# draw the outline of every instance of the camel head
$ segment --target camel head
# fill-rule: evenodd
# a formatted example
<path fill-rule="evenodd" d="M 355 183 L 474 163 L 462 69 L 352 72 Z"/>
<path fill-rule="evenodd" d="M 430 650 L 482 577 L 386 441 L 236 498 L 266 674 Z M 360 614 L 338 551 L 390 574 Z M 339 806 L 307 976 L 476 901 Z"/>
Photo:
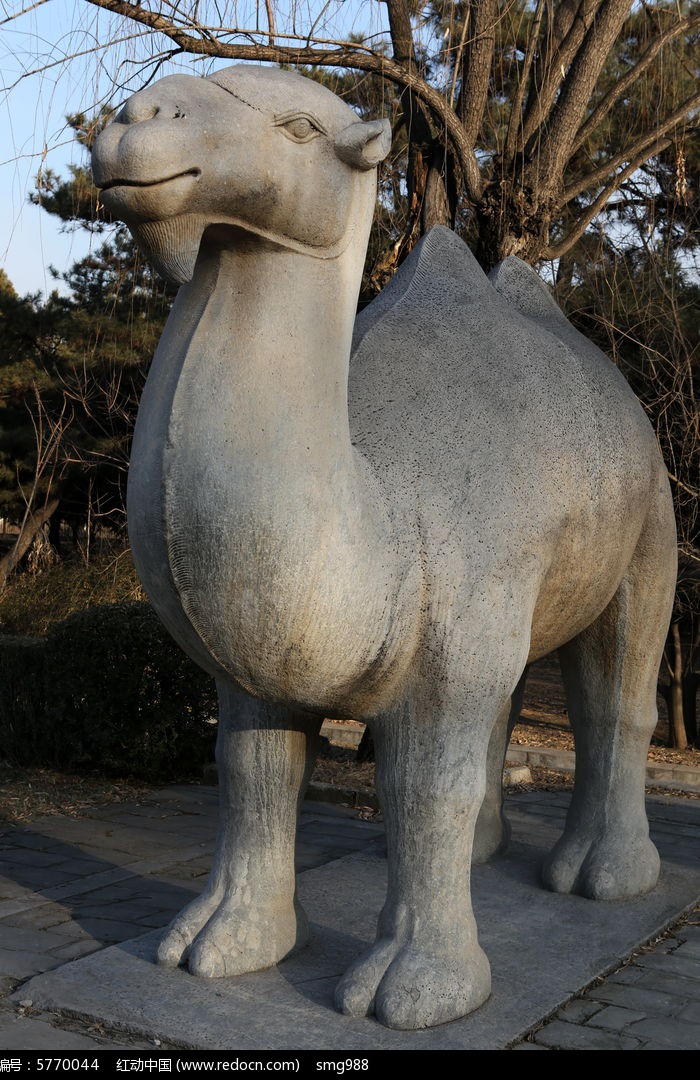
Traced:
<path fill-rule="evenodd" d="M 203 79 L 185 75 L 172 75 L 135 94 L 98 138 L 93 149 L 93 174 L 104 204 L 113 215 L 127 223 L 143 252 L 161 274 L 178 284 L 191 279 L 203 234 L 212 226 L 231 226 L 317 258 L 331 258 L 343 251 L 354 219 L 365 217 L 375 198 L 374 167 L 386 156 L 390 145 L 390 126 L 387 120 L 364 122 L 332 92 L 312 80 L 287 71 L 239 64 Z"/>

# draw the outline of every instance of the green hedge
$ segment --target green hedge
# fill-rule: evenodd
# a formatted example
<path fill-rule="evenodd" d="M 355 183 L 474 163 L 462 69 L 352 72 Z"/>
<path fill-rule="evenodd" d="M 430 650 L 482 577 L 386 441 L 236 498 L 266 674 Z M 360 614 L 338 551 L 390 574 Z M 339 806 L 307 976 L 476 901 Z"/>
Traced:
<path fill-rule="evenodd" d="M 76 613 L 52 628 L 44 639 L 0 637 L 0 754 L 13 764 L 55 767 L 67 770 L 99 770 L 107 774 L 158 780 L 195 775 L 213 758 L 214 726 L 209 722 L 216 714 L 216 696 L 213 680 L 199 669 L 173 642 L 148 604 L 131 602 L 103 606 Z"/>

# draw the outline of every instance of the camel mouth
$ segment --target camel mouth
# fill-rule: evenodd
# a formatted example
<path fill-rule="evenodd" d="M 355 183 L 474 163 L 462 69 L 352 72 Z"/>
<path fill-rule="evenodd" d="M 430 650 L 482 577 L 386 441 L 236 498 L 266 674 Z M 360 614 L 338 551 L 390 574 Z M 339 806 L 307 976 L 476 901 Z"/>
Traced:
<path fill-rule="evenodd" d="M 196 167 L 183 171 L 168 177 L 162 178 L 152 181 L 140 181 L 123 178 L 119 178 L 97 185 L 101 192 L 106 192 L 119 187 L 128 187 L 141 189 L 157 187 L 185 177 L 191 177 L 197 180 L 201 177 L 201 169 Z"/>

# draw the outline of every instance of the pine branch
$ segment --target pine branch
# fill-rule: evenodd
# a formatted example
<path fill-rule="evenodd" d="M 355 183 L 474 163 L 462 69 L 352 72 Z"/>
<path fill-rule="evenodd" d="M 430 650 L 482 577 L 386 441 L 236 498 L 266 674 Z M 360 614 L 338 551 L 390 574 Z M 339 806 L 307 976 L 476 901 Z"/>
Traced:
<path fill-rule="evenodd" d="M 608 54 L 629 12 L 632 0 L 604 0 L 575 57 L 566 77 L 544 133 L 539 142 L 535 159 L 529 170 L 529 182 L 535 189 L 556 187 L 571 153 L 571 148 L 582 118 Z"/>
<path fill-rule="evenodd" d="M 581 127 L 572 148 L 572 154 L 576 152 L 609 113 L 616 102 L 620 99 L 651 64 L 664 46 L 686 31 L 691 32 L 700 28 L 700 18 L 687 16 L 670 27 L 646 48 L 635 65 L 622 77 L 615 84 L 593 111 Z"/>
<path fill-rule="evenodd" d="M 564 2 L 557 8 L 551 40 L 545 40 L 540 66 L 541 71 L 540 78 L 532 84 L 523 122 L 521 139 L 519 145 L 521 150 L 549 116 L 568 69 L 583 41 L 603 0 L 580 0 L 574 9 L 571 4 Z"/>
<path fill-rule="evenodd" d="M 467 142 L 473 147 L 479 134 L 487 101 L 490 75 L 495 45 L 495 30 L 498 17 L 498 0 L 470 0 L 469 6 L 470 18 L 470 33 L 462 57 L 463 76 L 456 111 L 462 122 Z"/>
<path fill-rule="evenodd" d="M 680 124 L 692 111 L 700 106 L 700 91 L 689 98 L 661 123 L 643 135 L 634 143 L 628 146 L 613 158 L 565 188 L 558 202 L 559 209 L 583 192 L 603 181 L 617 168 L 626 161 L 635 159 L 637 168 L 655 154 L 649 147 L 661 136 L 664 135 L 672 128 Z"/>
<path fill-rule="evenodd" d="M 631 175 L 648 156 L 652 156 L 659 153 L 669 145 L 671 140 L 664 137 L 649 145 L 643 152 L 644 155 L 630 161 L 603 190 L 578 221 L 576 226 L 563 240 L 547 249 L 542 255 L 542 259 L 556 259 L 564 255 L 571 249 L 584 233 L 588 226 L 603 209 L 610 198 L 621 186 L 626 178 Z"/>

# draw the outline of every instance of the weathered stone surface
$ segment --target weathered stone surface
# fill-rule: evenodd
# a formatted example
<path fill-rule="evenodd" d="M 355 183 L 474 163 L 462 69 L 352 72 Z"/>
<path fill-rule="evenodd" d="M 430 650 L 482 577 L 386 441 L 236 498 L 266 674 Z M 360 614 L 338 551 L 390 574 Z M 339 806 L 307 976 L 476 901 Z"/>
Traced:
<path fill-rule="evenodd" d="M 518 708 L 526 663 L 559 646 L 579 752 L 576 788 L 565 831 L 544 868 L 545 882 L 553 891 L 609 900 L 635 896 L 653 888 L 660 868 L 642 807 L 645 749 L 655 723 L 655 681 L 673 594 L 675 555 L 673 516 L 666 472 L 646 417 L 614 366 L 570 325 L 532 269 L 509 258 L 487 278 L 463 243 L 445 228 L 426 235 L 381 296 L 354 321 L 357 294 L 376 194 L 374 167 L 389 150 L 388 122 L 363 122 L 325 87 L 290 73 L 244 65 L 201 79 L 173 75 L 134 96 L 94 145 L 94 174 L 109 212 L 124 219 L 155 266 L 182 286 L 154 361 L 137 423 L 129 483 L 130 536 L 139 573 L 162 619 L 186 651 L 217 679 L 220 707 L 218 756 L 224 821 L 209 887 L 178 917 L 160 946 L 160 960 L 203 976 L 230 976 L 272 965 L 307 939 L 307 925 L 294 896 L 294 820 L 324 716 L 357 717 L 373 727 L 389 852 L 389 882 L 376 941 L 340 982 L 336 1004 L 352 1018 L 372 1011 L 388 1027 L 414 1029 L 445 1022 L 480 1006 L 492 985 L 468 898 L 472 845 L 482 860 L 506 843 L 500 788 L 507 733 Z"/>

